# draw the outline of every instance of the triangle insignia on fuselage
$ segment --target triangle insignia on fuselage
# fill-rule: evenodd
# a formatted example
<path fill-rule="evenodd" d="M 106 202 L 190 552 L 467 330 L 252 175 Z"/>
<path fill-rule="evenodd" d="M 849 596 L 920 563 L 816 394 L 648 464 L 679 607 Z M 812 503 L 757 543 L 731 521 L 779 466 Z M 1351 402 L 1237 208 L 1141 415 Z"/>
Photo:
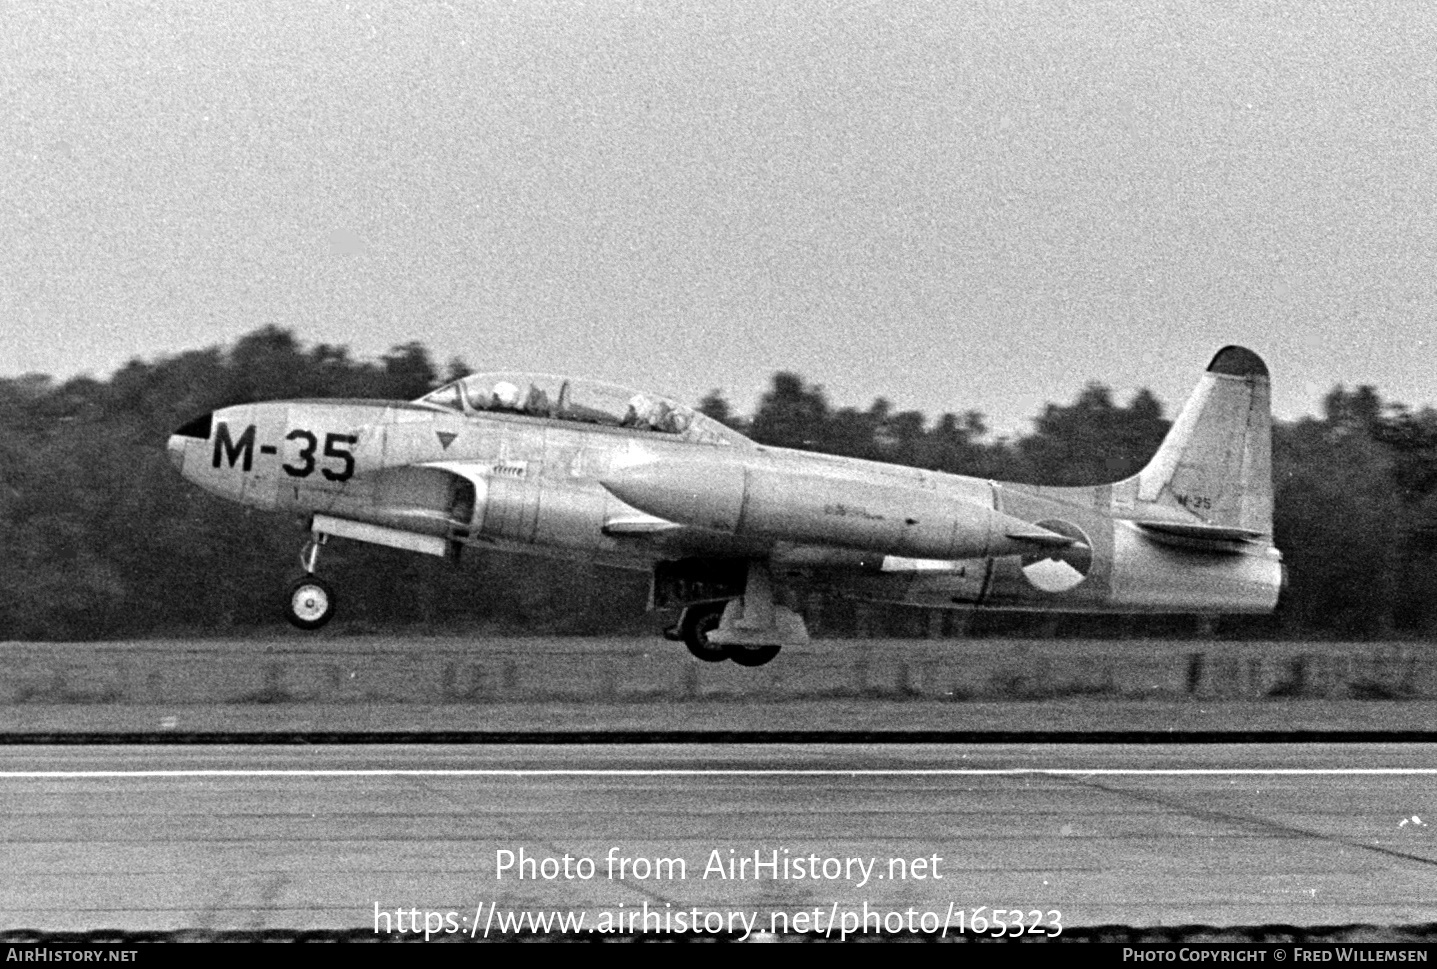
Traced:
<path fill-rule="evenodd" d="M 450 445 L 457 436 L 457 433 L 451 432 L 435 431 L 436 435 L 443 449 L 447 450 Z"/>

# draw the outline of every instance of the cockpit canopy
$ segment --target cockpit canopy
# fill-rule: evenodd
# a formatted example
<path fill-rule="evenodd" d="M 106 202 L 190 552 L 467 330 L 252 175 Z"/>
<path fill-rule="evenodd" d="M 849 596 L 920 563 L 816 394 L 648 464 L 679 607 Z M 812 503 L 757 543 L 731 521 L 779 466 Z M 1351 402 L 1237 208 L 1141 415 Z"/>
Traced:
<path fill-rule="evenodd" d="M 496 413 L 618 428 L 628 428 L 697 443 L 731 445 L 745 438 L 716 421 L 686 405 L 665 397 L 600 382 L 548 375 L 503 372 L 475 374 L 456 380 L 420 398 L 417 403 L 465 414 Z"/>

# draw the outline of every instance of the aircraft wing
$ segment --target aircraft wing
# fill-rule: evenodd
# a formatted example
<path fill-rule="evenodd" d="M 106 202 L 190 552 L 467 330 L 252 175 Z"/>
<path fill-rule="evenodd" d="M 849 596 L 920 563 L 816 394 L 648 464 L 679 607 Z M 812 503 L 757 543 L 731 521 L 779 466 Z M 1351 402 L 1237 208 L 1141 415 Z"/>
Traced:
<path fill-rule="evenodd" d="M 685 526 L 663 519 L 637 512 L 629 514 L 622 514 L 611 516 L 605 521 L 602 530 L 605 535 L 620 537 L 627 536 L 644 537 L 662 534 L 669 534 L 682 530 Z"/>

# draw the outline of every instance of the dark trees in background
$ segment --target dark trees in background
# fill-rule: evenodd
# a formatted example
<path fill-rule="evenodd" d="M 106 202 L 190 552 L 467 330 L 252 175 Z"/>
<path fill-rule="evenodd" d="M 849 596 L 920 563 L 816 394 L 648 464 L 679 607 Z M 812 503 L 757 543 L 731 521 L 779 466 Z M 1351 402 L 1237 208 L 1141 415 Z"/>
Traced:
<path fill-rule="evenodd" d="M 301 519 L 253 511 L 209 496 L 179 477 L 166 459 L 164 444 L 172 430 L 198 414 L 237 403 L 277 398 L 326 397 L 414 399 L 441 382 L 427 352 L 418 342 L 397 346 L 375 363 L 352 360 L 345 348 L 321 344 L 306 350 L 290 332 L 270 327 L 245 336 L 231 348 L 190 352 L 154 363 L 131 361 L 106 384 L 83 377 L 58 386 L 42 376 L 0 381 L 0 639 L 56 639 L 210 631 L 275 624 L 284 587 L 301 572 L 297 557 L 306 529 Z M 590 616 L 616 626 L 622 613 L 639 625 L 646 588 L 641 580 L 607 584 L 622 591 L 622 611 L 589 592 L 601 579 L 567 564 L 471 555 L 457 568 L 437 559 L 335 542 L 324 553 L 325 575 L 334 578 L 350 628 L 406 624 L 566 628 Z M 451 374 L 467 369 L 456 359 L 447 366 Z"/>
<path fill-rule="evenodd" d="M 1018 442 L 1018 455 L 1024 467 L 1016 479 L 1057 486 L 1079 485 L 1120 480 L 1137 473 L 1155 453 L 1171 423 L 1163 418 L 1161 406 L 1148 390 L 1140 390 L 1125 408 L 1115 405 L 1108 387 L 1090 382 L 1071 406 L 1048 405 L 1035 423 L 1035 433 Z"/>
<path fill-rule="evenodd" d="M 81 377 L 60 384 L 39 375 L 0 380 L 0 639 L 54 639 L 213 632 L 280 624 L 278 597 L 298 571 L 297 552 L 305 537 L 303 521 L 251 511 L 206 495 L 179 477 L 165 460 L 164 443 L 171 430 L 200 413 L 247 401 L 298 397 L 413 398 L 469 370 L 460 359 L 437 369 L 422 343 L 397 345 L 377 361 L 356 361 L 342 345 L 305 346 L 288 330 L 267 326 L 226 347 L 189 352 L 155 362 L 132 361 L 105 382 Z M 1386 405 L 1372 387 L 1337 388 L 1325 399 L 1323 416 L 1276 426 L 1273 441 L 1277 539 L 1292 578 L 1280 617 L 1269 622 L 1229 621 L 1225 631 L 1339 636 L 1437 633 L 1437 412 Z M 779 372 L 750 419 L 740 416 L 717 389 L 699 403 L 703 412 L 765 443 L 998 479 L 1069 485 L 1111 481 L 1136 472 L 1150 458 L 1169 425 L 1158 402 L 1145 390 L 1120 406 L 1106 387 L 1089 383 L 1070 405 L 1049 404 L 1020 439 L 991 441 L 980 412 L 945 413 L 933 421 L 879 398 L 866 408 L 831 406 L 822 387 Z M 326 548 L 323 562 L 343 601 L 340 628 L 502 629 L 565 632 L 638 631 L 656 624 L 643 615 L 645 577 L 534 557 L 468 553 L 458 566 L 424 556 L 341 542 Z M 1184 630 L 1181 621 L 1119 619 L 1095 629 L 1067 620 L 1074 632 Z M 882 610 L 878 632 L 915 633 L 926 625 L 922 612 Z M 995 617 L 979 627 L 1029 632 L 1054 629 L 1051 619 Z M 840 633 L 858 612 L 835 603 L 822 631 Z"/>
<path fill-rule="evenodd" d="M 1429 407 L 1415 413 L 1398 406 L 1368 431 L 1386 451 L 1395 492 L 1395 545 L 1387 559 L 1391 572 L 1388 582 L 1392 595 L 1393 620 L 1397 628 L 1437 635 L 1437 412 Z"/>
<path fill-rule="evenodd" d="M 781 447 L 808 450 L 820 450 L 821 439 L 829 421 L 829 408 L 821 387 L 806 386 L 799 375 L 788 372 L 781 372 L 774 375 L 771 389 L 764 394 L 750 426 L 750 433 L 755 440 Z"/>

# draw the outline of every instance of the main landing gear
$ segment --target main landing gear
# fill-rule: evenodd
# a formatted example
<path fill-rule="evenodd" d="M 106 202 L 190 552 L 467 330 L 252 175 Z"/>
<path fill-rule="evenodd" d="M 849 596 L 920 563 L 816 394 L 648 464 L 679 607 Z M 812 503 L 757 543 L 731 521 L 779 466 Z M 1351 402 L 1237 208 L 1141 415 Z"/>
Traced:
<path fill-rule="evenodd" d="M 743 667 L 761 666 L 775 659 L 784 644 L 801 644 L 809 641 L 802 618 L 792 610 L 774 603 L 770 571 L 766 562 L 756 560 L 748 563 L 743 596 L 731 600 L 693 604 L 684 609 L 676 626 L 665 632 L 667 638 L 683 640 L 692 655 L 704 662 L 732 661 Z"/>
<path fill-rule="evenodd" d="M 693 656 L 704 662 L 721 662 L 729 658 L 727 650 L 724 646 L 709 642 L 709 634 L 718 628 L 727 602 L 719 601 L 690 606 L 684 609 L 677 624 L 678 637 L 683 641 Z"/>
<path fill-rule="evenodd" d="M 677 625 L 664 632 L 667 638 L 683 641 L 692 655 L 701 661 L 714 663 L 730 660 L 741 666 L 756 667 L 772 661 L 780 652 L 782 644 L 722 644 L 709 638 L 721 625 L 729 602 L 710 602 L 684 608 Z"/>
<path fill-rule="evenodd" d="M 317 533 L 305 546 L 300 555 L 301 564 L 307 574 L 290 587 L 285 609 L 285 617 L 293 626 L 308 631 L 317 630 L 326 624 L 333 616 L 336 600 L 335 595 L 330 585 L 317 577 L 314 573 L 320 547 L 326 536 Z"/>

